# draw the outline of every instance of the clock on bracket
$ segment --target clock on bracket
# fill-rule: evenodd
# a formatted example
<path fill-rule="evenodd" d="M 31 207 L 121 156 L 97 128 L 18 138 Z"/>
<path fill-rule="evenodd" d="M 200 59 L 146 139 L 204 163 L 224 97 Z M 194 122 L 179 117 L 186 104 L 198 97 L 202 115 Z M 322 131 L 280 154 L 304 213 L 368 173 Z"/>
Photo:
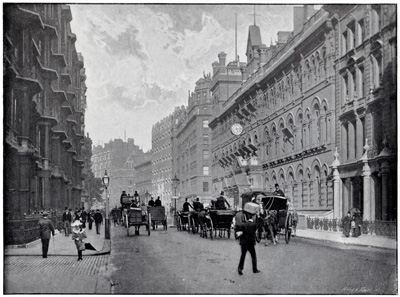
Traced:
<path fill-rule="evenodd" d="M 238 123 L 235 123 L 231 126 L 231 130 L 232 134 L 236 135 L 240 135 L 241 134 L 243 130 L 243 126 L 242 125 Z"/>

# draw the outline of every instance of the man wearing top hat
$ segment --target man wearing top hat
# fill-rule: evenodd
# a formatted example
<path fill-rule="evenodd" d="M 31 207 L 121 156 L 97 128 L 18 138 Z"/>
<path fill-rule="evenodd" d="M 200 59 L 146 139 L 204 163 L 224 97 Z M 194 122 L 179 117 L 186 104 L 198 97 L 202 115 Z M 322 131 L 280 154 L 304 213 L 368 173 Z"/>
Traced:
<path fill-rule="evenodd" d="M 227 200 L 224 196 L 224 191 L 221 191 L 220 195 L 217 199 L 215 206 L 217 210 L 223 210 L 227 209 L 225 205 L 226 204 L 230 209 L 230 205 Z"/>
<path fill-rule="evenodd" d="M 47 255 L 49 246 L 49 242 L 51 237 L 51 232 L 54 237 L 55 233 L 55 230 L 52 221 L 48 218 L 48 214 L 47 212 L 43 212 L 42 217 L 43 215 L 43 218 L 39 220 L 38 224 L 39 226 L 40 234 L 42 245 L 42 254 L 43 258 L 47 258 Z"/>

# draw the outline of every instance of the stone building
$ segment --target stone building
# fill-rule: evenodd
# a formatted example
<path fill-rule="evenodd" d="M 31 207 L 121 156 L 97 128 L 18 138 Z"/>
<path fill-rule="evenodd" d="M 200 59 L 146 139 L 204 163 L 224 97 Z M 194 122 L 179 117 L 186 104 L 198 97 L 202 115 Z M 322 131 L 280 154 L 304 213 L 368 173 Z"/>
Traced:
<path fill-rule="evenodd" d="M 396 20 L 397 16 L 396 5 L 351 5 L 343 7 L 327 5 L 322 8 L 338 16 L 338 22 L 334 24 L 335 35 L 336 83 L 335 93 L 336 101 L 336 146 L 338 150 L 333 166 L 336 197 L 335 204 L 335 217 L 341 217 L 351 208 L 355 207 L 362 211 L 364 220 L 392 221 L 396 219 L 397 209 L 397 170 L 396 166 L 397 150 L 397 99 L 396 95 L 397 77 L 396 63 L 397 59 L 397 29 Z"/>
<path fill-rule="evenodd" d="M 136 166 L 134 167 L 135 171 L 135 190 L 139 195 L 142 201 L 143 201 L 147 204 L 151 197 L 152 183 L 152 162 L 151 158 L 152 154 L 151 152 L 146 152 L 142 156 L 134 158 Z"/>
<path fill-rule="evenodd" d="M 397 207 L 395 190 L 397 173 L 396 166 L 396 62 L 396 9 L 394 5 L 325 5 L 317 12 L 309 5 L 294 8 L 295 32 L 278 32 L 278 43 L 267 48 L 261 41 L 260 29 L 255 25 L 249 28 L 246 66 L 241 68 L 243 81 L 233 95 L 224 101 L 210 124 L 212 131 L 213 175 L 213 186 L 224 189 L 235 198 L 235 204 L 241 206 L 240 193 L 251 190 L 261 190 L 272 191 L 277 182 L 301 214 L 340 219 L 351 207 L 359 208 L 363 214 L 364 220 L 394 220 Z M 233 136 L 229 130 L 235 123 L 240 124 L 244 131 Z"/>
<path fill-rule="evenodd" d="M 196 82 L 195 91 L 189 94 L 188 107 L 176 107 L 173 113 L 172 144 L 172 153 L 173 175 L 180 179 L 176 190 L 180 198 L 177 202 L 177 208 L 181 207 L 185 198 L 193 198 L 197 197 L 203 202 L 208 203 L 212 197 L 211 178 L 212 174 L 211 169 L 211 138 L 210 129 L 208 125 L 212 114 L 212 105 L 210 88 L 211 84 L 211 74 L 205 75 Z"/>
<path fill-rule="evenodd" d="M 155 197 L 160 196 L 163 206 L 167 206 L 168 212 L 171 206 L 172 188 L 172 184 L 171 180 L 173 176 L 172 167 L 172 115 L 169 115 L 153 125 L 152 130 L 152 183 L 151 196 Z"/>
<path fill-rule="evenodd" d="M 20 244 L 30 242 L 38 237 L 37 222 L 43 210 L 50 211 L 52 219 L 58 225 L 62 210 L 66 207 L 74 208 L 81 206 L 82 181 L 84 177 L 82 171 L 85 161 L 82 155 L 86 101 L 85 70 L 82 56 L 77 53 L 75 46 L 76 36 L 71 31 L 70 23 L 72 19 L 69 5 L 51 4 L 4 4 L 4 50 L 3 54 L 4 96 L 4 192 L 5 244 Z"/>
<path fill-rule="evenodd" d="M 94 146 L 92 154 L 92 170 L 96 178 L 102 178 L 107 170 L 107 176 L 111 177 L 108 190 L 110 197 L 110 208 L 120 204 L 120 196 L 123 190 L 128 194 L 134 195 L 135 187 L 135 162 L 134 158 L 143 156 L 144 154 L 142 150 L 135 143 L 133 138 L 128 138 L 127 142 L 120 139 L 111 140 L 103 146 Z"/>
<path fill-rule="evenodd" d="M 241 68 L 243 81 L 236 92 L 224 103 L 222 112 L 209 124 L 213 131 L 213 153 L 214 167 L 219 165 L 224 169 L 218 176 L 214 176 L 215 183 L 221 184 L 224 189 L 235 194 L 235 204 L 241 207 L 240 194 L 249 190 L 260 190 L 273 191 L 275 182 L 279 184 L 287 196 L 291 198 L 296 208 L 304 213 L 309 212 L 324 212 L 333 208 L 333 198 L 329 176 L 335 142 L 334 133 L 335 94 L 333 49 L 331 45 L 334 35 L 331 23 L 333 18 L 323 10 L 316 12 L 307 5 L 301 9 L 295 8 L 294 19 L 298 24 L 294 32 L 278 32 L 278 43 L 269 47 L 262 44 L 260 30 L 257 25 L 250 26 L 246 55 L 248 63 Z M 232 135 L 229 128 L 235 123 L 240 123 L 244 131 L 239 135 Z"/>

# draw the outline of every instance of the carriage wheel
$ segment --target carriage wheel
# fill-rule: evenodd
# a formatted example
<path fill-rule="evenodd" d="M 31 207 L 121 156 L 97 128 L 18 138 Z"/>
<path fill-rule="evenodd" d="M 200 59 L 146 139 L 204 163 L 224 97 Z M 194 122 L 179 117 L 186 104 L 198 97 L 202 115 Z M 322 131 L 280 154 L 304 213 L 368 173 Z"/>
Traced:
<path fill-rule="evenodd" d="M 286 220 L 285 225 L 285 240 L 287 244 L 289 244 L 291 235 L 291 214 L 289 213 Z"/>
<path fill-rule="evenodd" d="M 127 236 L 129 236 L 129 222 L 127 214 L 125 217 L 125 226 L 127 230 Z"/>

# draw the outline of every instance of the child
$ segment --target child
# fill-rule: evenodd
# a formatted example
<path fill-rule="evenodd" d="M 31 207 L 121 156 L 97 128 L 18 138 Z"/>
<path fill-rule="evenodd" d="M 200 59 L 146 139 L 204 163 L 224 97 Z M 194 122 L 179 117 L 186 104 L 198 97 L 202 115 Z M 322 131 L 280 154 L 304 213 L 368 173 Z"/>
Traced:
<path fill-rule="evenodd" d="M 71 225 L 73 228 L 72 234 L 73 232 L 72 241 L 73 239 L 77 248 L 78 254 L 78 261 L 83 260 L 82 257 L 82 251 L 85 250 L 85 244 L 83 241 L 84 238 L 88 238 L 87 237 L 85 233 L 85 229 L 83 229 L 80 221 L 78 220 L 77 220 Z"/>

